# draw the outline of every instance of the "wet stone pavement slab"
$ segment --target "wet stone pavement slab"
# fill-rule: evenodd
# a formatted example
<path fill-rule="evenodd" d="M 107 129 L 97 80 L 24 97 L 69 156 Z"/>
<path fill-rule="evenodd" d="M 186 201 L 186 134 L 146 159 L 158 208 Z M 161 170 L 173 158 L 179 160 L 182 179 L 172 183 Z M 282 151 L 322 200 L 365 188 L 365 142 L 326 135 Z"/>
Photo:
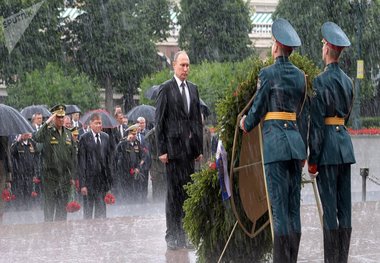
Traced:
<path fill-rule="evenodd" d="M 81 213 L 70 214 L 68 222 L 56 222 L 46 223 L 42 222 L 42 211 L 24 212 L 9 212 L 5 214 L 4 225 L 0 226 L 0 262 L 22 263 L 27 262 L 139 262 L 156 263 L 164 262 L 177 263 L 191 263 L 196 262 L 196 252 L 184 249 L 175 251 L 167 250 L 164 238 L 165 224 L 164 207 L 163 203 L 149 203 L 144 205 L 112 206 L 109 210 L 109 219 L 82 220 Z M 359 202 L 353 203 L 353 230 L 349 262 L 353 263 L 380 262 L 380 253 L 379 249 L 380 239 L 380 201 L 363 203 Z M 304 204 L 301 209 L 302 217 L 302 234 L 298 262 L 323 262 L 323 253 L 322 232 L 316 206 L 309 204 Z M 33 223 L 25 223 L 26 218 Z"/>

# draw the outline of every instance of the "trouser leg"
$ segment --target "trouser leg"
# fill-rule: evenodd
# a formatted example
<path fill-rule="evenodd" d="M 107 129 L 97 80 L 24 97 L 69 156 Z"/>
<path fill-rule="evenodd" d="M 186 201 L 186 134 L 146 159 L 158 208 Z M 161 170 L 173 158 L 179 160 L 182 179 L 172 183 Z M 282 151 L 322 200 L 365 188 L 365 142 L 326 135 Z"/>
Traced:
<path fill-rule="evenodd" d="M 68 191 L 64 191 L 61 189 L 59 189 L 56 193 L 56 202 L 55 221 L 63 221 L 67 220 L 67 215 L 66 206 L 68 202 Z"/>
<path fill-rule="evenodd" d="M 84 219 L 92 219 L 93 217 L 94 198 L 90 193 L 89 193 L 87 195 L 83 196 L 83 211 Z"/>
<path fill-rule="evenodd" d="M 44 221 L 46 222 L 53 221 L 54 217 L 55 208 L 55 204 L 56 200 L 55 199 L 54 191 L 51 186 L 50 188 L 48 185 L 44 185 Z"/>
<path fill-rule="evenodd" d="M 95 210 L 94 217 L 97 218 L 106 218 L 106 205 L 104 201 L 105 194 L 106 193 L 103 192 L 95 194 L 94 200 L 95 206 Z"/>
<path fill-rule="evenodd" d="M 350 240 L 351 236 L 352 228 L 340 228 L 339 231 L 339 263 L 347 263 L 348 261 L 349 250 L 350 244 Z"/>
<path fill-rule="evenodd" d="M 167 182 L 166 211 L 166 223 L 167 227 L 166 236 L 166 241 L 175 240 L 178 242 L 183 239 L 184 232 L 182 225 L 182 219 L 184 216 L 183 208 L 183 204 L 187 196 L 183 186 L 190 182 L 190 175 L 194 170 L 194 166 L 192 161 L 186 160 L 170 160 L 166 167 L 168 172 L 167 178 Z"/>
<path fill-rule="evenodd" d="M 289 241 L 289 237 L 288 235 L 284 236 L 276 236 L 275 234 L 274 238 L 273 257 L 273 263 L 289 263 L 290 261 L 290 254 Z"/>
<path fill-rule="evenodd" d="M 337 229 L 332 230 L 324 229 L 323 230 L 324 251 L 324 262 L 327 263 L 338 263 L 339 261 L 339 233 Z"/>
<path fill-rule="evenodd" d="M 270 199 L 273 217 L 274 239 L 273 262 L 295 262 L 297 259 L 300 236 L 301 236 L 300 215 L 300 189 L 301 171 L 299 161 L 292 160 L 290 161 L 286 161 L 267 164 L 265 166 L 267 183 Z"/>

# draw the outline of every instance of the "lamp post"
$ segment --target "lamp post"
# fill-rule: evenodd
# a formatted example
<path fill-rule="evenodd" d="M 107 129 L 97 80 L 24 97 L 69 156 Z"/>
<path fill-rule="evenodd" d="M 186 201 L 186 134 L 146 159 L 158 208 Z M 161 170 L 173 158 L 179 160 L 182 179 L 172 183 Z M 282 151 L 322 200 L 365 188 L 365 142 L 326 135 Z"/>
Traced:
<path fill-rule="evenodd" d="M 355 22 L 356 30 L 356 49 L 357 53 L 356 56 L 356 60 L 359 66 L 358 61 L 362 59 L 362 50 L 361 46 L 362 38 L 362 30 L 365 20 L 365 11 L 367 4 L 370 4 L 371 0 L 350 0 L 350 4 L 355 11 L 356 24 Z M 362 77 L 358 73 L 355 79 L 355 83 L 354 94 L 355 98 L 352 111 L 352 121 L 353 129 L 360 129 L 361 127 L 360 111 L 361 97 L 361 93 L 360 86 Z M 358 71 L 358 65 L 357 68 Z"/>

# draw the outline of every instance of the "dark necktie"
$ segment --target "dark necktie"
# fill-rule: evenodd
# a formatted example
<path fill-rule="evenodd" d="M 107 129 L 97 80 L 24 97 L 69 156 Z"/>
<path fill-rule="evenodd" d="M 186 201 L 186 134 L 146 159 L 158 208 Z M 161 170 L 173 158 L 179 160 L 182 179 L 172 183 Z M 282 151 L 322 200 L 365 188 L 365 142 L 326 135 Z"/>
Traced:
<path fill-rule="evenodd" d="M 99 133 L 97 133 L 96 136 L 96 142 L 97 150 L 100 150 L 100 146 L 101 146 L 100 142 Z"/>
<path fill-rule="evenodd" d="M 180 86 L 182 87 L 182 98 L 184 105 L 186 113 L 188 113 L 188 104 L 186 94 L 185 87 L 186 87 L 184 82 L 182 82 Z"/>

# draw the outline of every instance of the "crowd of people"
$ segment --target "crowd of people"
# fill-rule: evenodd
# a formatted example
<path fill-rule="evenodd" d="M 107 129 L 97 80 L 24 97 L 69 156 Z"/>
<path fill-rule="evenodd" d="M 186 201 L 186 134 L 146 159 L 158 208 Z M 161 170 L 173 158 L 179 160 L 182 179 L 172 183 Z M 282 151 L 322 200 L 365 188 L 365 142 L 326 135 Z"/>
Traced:
<path fill-rule="evenodd" d="M 103 128 L 101 115 L 95 112 L 90 117 L 88 123 L 81 123 L 79 111 L 67 115 L 65 105 L 58 104 L 52 108 L 50 117 L 44 118 L 41 112 L 34 113 L 30 121 L 34 132 L 7 137 L 2 137 L 2 156 L 6 177 L 2 176 L 4 187 L 13 198 L 10 202 L 1 201 L 1 219 L 4 211 L 19 211 L 40 208 L 44 209 L 44 220 L 49 221 L 66 220 L 67 216 L 66 206 L 73 198 L 82 204 L 84 219 L 106 217 L 106 205 L 104 201 L 106 193 L 112 193 L 118 204 L 130 204 L 137 203 L 141 204 L 147 202 L 149 179 L 152 184 L 152 201 L 163 201 L 166 196 L 166 166 L 159 160 L 158 155 L 155 128 L 148 129 L 146 120 L 141 115 L 134 124 L 129 125 L 127 116 L 123 112 L 120 106 L 115 106 L 113 115 L 118 125 L 112 128 Z"/>
<path fill-rule="evenodd" d="M 72 188 L 76 187 L 76 197 L 82 204 L 85 218 L 98 217 L 105 217 L 105 203 L 98 200 L 103 200 L 106 193 L 111 192 L 119 203 L 143 203 L 147 201 L 148 191 L 148 179 L 152 179 L 154 195 L 152 200 L 163 200 L 166 186 L 164 165 L 154 161 L 155 157 L 150 153 L 154 152 L 155 134 L 146 129 L 146 120 L 142 117 L 138 118 L 136 123 L 128 126 L 128 120 L 119 107 L 115 107 L 114 117 L 120 125 L 111 129 L 102 129 L 102 123 L 101 116 L 95 113 L 91 117 L 88 124 L 84 124 L 79 121 L 80 113 L 76 112 L 69 115 L 65 114 L 65 105 L 57 105 L 51 109 L 52 115 L 44 121 L 42 113 L 36 112 L 32 117 L 31 122 L 34 132 L 8 137 L 2 137 L 2 151 L 4 168 L 11 177 L 7 178 L 3 184 L 9 181 L 9 191 L 13 197 L 12 201 L 6 204 L 2 202 L 3 209 L 16 210 L 28 210 L 39 207 L 44 208 L 45 221 L 65 220 L 67 216 L 65 207 L 72 194 Z M 93 136 L 99 134 L 100 151 L 96 151 Z M 154 162 L 154 170 L 149 170 Z M 150 132 L 152 138 L 146 135 Z M 4 150 L 9 149 L 9 154 Z"/>

